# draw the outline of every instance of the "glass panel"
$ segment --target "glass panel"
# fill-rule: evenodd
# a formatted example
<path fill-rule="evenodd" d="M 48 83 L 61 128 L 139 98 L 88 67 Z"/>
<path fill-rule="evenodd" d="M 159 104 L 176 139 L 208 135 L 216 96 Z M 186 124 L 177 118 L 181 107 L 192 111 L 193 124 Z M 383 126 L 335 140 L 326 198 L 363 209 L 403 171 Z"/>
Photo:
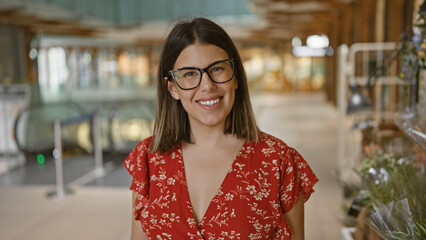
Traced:
<path fill-rule="evenodd" d="M 63 47 L 53 47 L 46 49 L 41 49 L 38 60 L 39 70 L 39 78 L 40 90 L 43 100 L 48 101 L 55 99 L 59 100 L 64 98 L 65 86 L 68 76 L 68 68 L 66 62 L 66 53 Z"/>

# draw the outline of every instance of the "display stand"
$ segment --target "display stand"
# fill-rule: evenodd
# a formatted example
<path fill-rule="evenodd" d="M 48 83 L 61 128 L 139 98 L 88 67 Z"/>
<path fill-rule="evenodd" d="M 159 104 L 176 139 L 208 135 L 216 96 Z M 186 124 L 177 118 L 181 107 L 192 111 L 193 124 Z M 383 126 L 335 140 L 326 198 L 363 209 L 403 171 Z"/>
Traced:
<path fill-rule="evenodd" d="M 397 236 L 400 232 L 414 237 L 418 233 L 412 225 L 407 224 L 413 222 L 423 222 L 417 217 L 422 215 L 422 208 L 412 208 L 412 202 L 419 204 L 422 200 L 421 190 L 423 179 L 417 176 L 417 171 L 424 169 L 424 153 L 426 149 L 426 122 L 425 107 L 421 95 L 420 103 L 416 104 L 415 97 L 418 89 L 407 73 L 405 78 L 401 77 L 401 68 L 395 60 L 400 56 L 400 52 L 395 43 L 357 43 L 348 48 L 344 45 L 339 47 L 338 52 L 339 85 L 338 90 L 338 130 L 337 163 L 339 180 L 345 190 L 346 196 L 352 203 L 351 210 L 359 208 L 361 211 L 351 211 L 349 215 L 357 219 L 355 232 L 353 239 L 381 239 L 385 236 Z M 352 239 L 347 229 L 342 229 L 342 239 Z M 357 197 L 353 197 L 354 193 L 358 193 Z M 352 172 L 351 179 L 347 177 Z M 404 72 L 409 73 L 410 68 Z M 403 221 L 399 217 L 403 215 Z M 389 61 L 385 59 L 394 59 Z"/>
<path fill-rule="evenodd" d="M 347 139 L 352 140 L 349 136 L 353 131 L 361 126 L 365 126 L 369 125 L 373 127 L 383 124 L 392 123 L 393 116 L 403 108 L 394 99 L 403 98 L 398 91 L 388 91 L 392 87 L 408 85 L 408 83 L 401 80 L 398 75 L 398 70 L 396 62 L 391 63 L 381 75 L 375 77 L 373 90 L 375 98 L 371 103 L 371 109 L 362 111 L 349 115 L 347 111 L 348 106 L 347 102 L 350 94 L 349 87 L 352 83 L 365 88 L 371 78 L 371 73 L 382 67 L 387 58 L 389 58 L 386 54 L 396 50 L 396 43 L 390 42 L 388 43 L 357 43 L 348 48 L 345 44 L 338 48 L 338 86 L 337 90 L 338 102 L 338 127 L 337 158 L 337 175 L 341 182 L 344 175 L 344 169 L 348 167 L 348 159 L 352 154 L 348 148 L 350 144 Z"/>

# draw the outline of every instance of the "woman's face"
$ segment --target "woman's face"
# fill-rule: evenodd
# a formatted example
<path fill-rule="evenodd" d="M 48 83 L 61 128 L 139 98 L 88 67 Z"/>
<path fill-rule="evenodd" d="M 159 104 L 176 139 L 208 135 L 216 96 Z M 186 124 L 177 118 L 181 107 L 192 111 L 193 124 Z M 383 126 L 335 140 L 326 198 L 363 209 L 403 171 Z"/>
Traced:
<path fill-rule="evenodd" d="M 223 83 L 216 83 L 212 81 L 207 73 L 203 73 L 200 85 L 194 89 L 188 90 L 183 90 L 177 86 L 174 81 L 168 81 L 168 88 L 170 93 L 176 100 L 180 100 L 188 115 L 191 129 L 199 125 L 211 127 L 224 127 L 226 118 L 230 112 L 233 106 L 235 97 L 235 91 L 238 85 L 235 75 L 229 82 Z M 217 61 L 228 59 L 229 57 L 226 51 L 212 44 L 200 43 L 195 43 L 188 46 L 182 50 L 175 63 L 173 69 L 179 69 L 185 67 L 205 68 Z"/>

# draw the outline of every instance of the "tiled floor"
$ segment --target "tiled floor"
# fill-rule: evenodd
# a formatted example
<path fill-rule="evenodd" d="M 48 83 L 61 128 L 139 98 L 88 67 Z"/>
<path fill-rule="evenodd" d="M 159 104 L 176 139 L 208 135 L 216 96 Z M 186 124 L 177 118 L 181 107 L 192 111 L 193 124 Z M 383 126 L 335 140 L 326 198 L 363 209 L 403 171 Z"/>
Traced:
<path fill-rule="evenodd" d="M 52 198 L 47 198 L 46 194 L 54 189 L 54 180 L 53 163 L 48 161 L 42 169 L 36 164 L 30 164 L 25 168 L 16 169 L 6 174 L 0 175 L 0 239 L 7 240 L 93 239 L 114 240 L 129 239 L 130 223 L 131 194 L 128 188 L 130 179 L 126 172 L 120 165 L 123 156 L 118 156 L 108 159 L 109 168 L 106 176 L 89 182 L 83 186 L 76 183 L 75 179 L 88 174 L 94 166 L 93 160 L 89 156 L 81 158 L 65 160 L 65 183 L 74 186 L 74 193 L 59 201 Z M 321 94 L 284 94 L 279 95 L 258 95 L 253 97 L 253 104 L 259 125 L 262 130 L 278 137 L 297 149 L 307 160 L 321 181 L 315 187 L 315 192 L 305 206 L 306 218 L 306 240 L 339 240 L 340 236 L 341 221 L 343 217 L 341 194 L 341 188 L 338 184 L 333 173 L 336 166 L 336 126 L 337 116 L 336 109 L 327 103 Z"/>

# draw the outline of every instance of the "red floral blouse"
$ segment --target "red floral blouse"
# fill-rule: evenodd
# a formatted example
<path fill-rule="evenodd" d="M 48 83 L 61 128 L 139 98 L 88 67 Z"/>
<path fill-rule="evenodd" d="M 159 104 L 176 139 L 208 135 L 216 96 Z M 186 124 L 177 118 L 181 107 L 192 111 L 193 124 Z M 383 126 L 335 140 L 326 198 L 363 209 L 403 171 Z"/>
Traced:
<path fill-rule="evenodd" d="M 270 239 L 274 236 L 278 239 L 291 239 L 289 228 L 283 216 L 287 212 L 295 205 L 302 193 L 306 202 L 313 190 L 313 186 L 318 180 L 308 164 L 296 150 L 288 146 L 282 141 L 263 132 L 258 143 L 245 143 L 241 149 L 199 224 L 196 223 L 192 209 L 187 188 L 182 157 L 181 144 L 164 154 L 148 152 L 152 137 L 143 140 L 133 149 L 123 164 L 133 177 L 130 189 L 136 192 L 137 196 L 133 208 L 135 219 L 140 220 L 143 230 L 149 239 L 207 239 L 211 240 L 226 239 Z"/>

